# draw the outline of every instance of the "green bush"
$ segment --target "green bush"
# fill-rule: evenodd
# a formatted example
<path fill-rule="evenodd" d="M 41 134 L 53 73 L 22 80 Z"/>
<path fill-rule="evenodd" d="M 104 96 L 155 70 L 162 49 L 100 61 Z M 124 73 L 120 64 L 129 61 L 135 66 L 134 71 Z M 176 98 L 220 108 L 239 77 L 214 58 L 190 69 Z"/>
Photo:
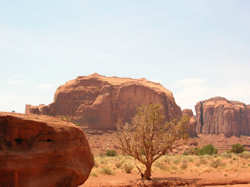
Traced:
<path fill-rule="evenodd" d="M 209 144 L 205 146 L 198 150 L 198 155 L 210 155 L 217 154 L 217 149 L 211 144 Z"/>
<path fill-rule="evenodd" d="M 236 154 L 244 152 L 244 150 L 245 150 L 243 145 L 239 144 L 236 144 L 232 145 L 232 147 L 231 152 L 236 153 Z"/>
<path fill-rule="evenodd" d="M 111 156 L 112 157 L 117 156 L 117 152 L 114 150 L 107 150 L 106 152 L 106 156 Z"/>

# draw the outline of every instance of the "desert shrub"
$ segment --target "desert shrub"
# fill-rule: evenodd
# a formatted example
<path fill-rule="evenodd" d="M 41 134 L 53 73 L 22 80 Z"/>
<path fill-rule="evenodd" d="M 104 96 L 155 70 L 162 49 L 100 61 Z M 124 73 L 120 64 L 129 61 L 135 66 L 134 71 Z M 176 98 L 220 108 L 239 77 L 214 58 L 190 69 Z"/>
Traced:
<path fill-rule="evenodd" d="M 89 176 L 98 177 L 97 173 L 93 171 L 89 174 L 91 175 Z"/>
<path fill-rule="evenodd" d="M 242 158 L 246 159 L 250 159 L 250 152 L 246 151 L 243 152 L 238 155 Z"/>
<path fill-rule="evenodd" d="M 221 154 L 222 157 L 230 159 L 231 157 L 232 159 L 232 154 L 228 152 L 225 152 Z"/>
<path fill-rule="evenodd" d="M 113 173 L 111 169 L 107 167 L 103 167 L 102 169 L 101 167 L 101 173 L 108 175 L 112 175 Z"/>
<path fill-rule="evenodd" d="M 133 165 L 129 164 L 125 164 L 124 167 L 125 172 L 127 173 L 131 173 L 134 167 Z"/>
<path fill-rule="evenodd" d="M 217 149 L 211 144 L 207 144 L 209 145 L 204 146 L 200 149 L 198 151 L 198 155 L 210 155 L 217 154 Z"/>
<path fill-rule="evenodd" d="M 106 156 L 108 156 L 112 157 L 117 156 L 117 152 L 114 150 L 107 150 L 106 152 Z"/>
<path fill-rule="evenodd" d="M 120 161 L 115 163 L 116 168 L 121 168 L 122 164 L 123 166 L 123 161 Z"/>
<path fill-rule="evenodd" d="M 177 159 L 172 162 L 177 165 L 182 161 L 180 159 Z"/>
<path fill-rule="evenodd" d="M 244 146 L 240 144 L 236 144 L 232 145 L 231 153 L 232 152 L 238 154 L 238 153 L 242 153 L 244 150 Z"/>
<path fill-rule="evenodd" d="M 207 160 L 201 157 L 200 158 L 200 164 L 202 165 L 206 165 L 207 164 Z"/>
<path fill-rule="evenodd" d="M 188 166 L 187 161 L 184 160 L 182 163 L 181 167 L 179 167 L 183 170 L 187 169 Z"/>
<path fill-rule="evenodd" d="M 233 160 L 238 160 L 238 158 L 237 157 L 233 157 Z"/>
<path fill-rule="evenodd" d="M 192 156 L 185 156 L 185 158 L 184 159 L 188 162 L 194 162 L 194 157 Z"/>
<path fill-rule="evenodd" d="M 156 162 L 154 165 L 160 169 L 162 170 L 166 170 L 167 168 L 164 164 L 160 162 Z"/>
<path fill-rule="evenodd" d="M 177 170 L 177 167 L 173 166 L 170 168 L 173 170 Z"/>
<path fill-rule="evenodd" d="M 210 165 L 211 167 L 216 168 L 223 166 L 225 166 L 225 163 L 224 163 L 219 159 L 212 161 Z"/>

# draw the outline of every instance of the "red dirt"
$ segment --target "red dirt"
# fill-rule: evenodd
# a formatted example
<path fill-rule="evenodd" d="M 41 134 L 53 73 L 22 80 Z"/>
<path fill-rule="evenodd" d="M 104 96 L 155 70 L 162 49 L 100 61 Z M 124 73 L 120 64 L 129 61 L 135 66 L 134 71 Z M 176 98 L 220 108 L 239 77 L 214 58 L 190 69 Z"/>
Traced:
<path fill-rule="evenodd" d="M 193 173 L 187 173 L 180 175 L 169 175 L 167 176 L 163 174 L 159 173 L 154 173 L 154 177 L 152 181 L 144 182 L 146 183 L 145 187 L 162 186 L 190 186 L 212 186 L 233 185 L 238 184 L 237 187 L 244 186 L 250 186 L 250 173 L 242 172 L 233 173 L 226 177 L 220 172 L 215 172 L 213 173 L 206 173 L 198 175 Z M 105 175 L 97 178 L 95 177 L 90 177 L 82 187 L 131 187 L 138 186 L 143 182 L 136 175 L 128 174 L 124 174 L 117 176 L 109 176 Z"/>

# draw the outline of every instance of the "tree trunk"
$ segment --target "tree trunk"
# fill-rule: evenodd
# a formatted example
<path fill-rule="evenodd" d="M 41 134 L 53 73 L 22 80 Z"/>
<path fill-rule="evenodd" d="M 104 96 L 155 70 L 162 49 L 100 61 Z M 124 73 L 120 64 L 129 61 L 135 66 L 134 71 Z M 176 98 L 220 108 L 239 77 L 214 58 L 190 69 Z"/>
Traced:
<path fill-rule="evenodd" d="M 151 164 L 146 166 L 146 170 L 145 170 L 143 178 L 147 180 L 151 180 L 151 167 L 152 165 Z"/>

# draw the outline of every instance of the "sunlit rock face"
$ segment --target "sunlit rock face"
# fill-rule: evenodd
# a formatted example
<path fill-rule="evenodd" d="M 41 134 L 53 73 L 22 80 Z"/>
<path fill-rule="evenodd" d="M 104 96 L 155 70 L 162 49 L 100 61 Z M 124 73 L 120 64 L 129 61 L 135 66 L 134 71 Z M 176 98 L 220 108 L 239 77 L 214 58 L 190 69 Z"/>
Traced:
<path fill-rule="evenodd" d="M 195 107 L 196 111 L 197 123 L 197 133 L 212 134 L 223 134 L 226 136 L 231 136 L 250 135 L 250 106 L 243 103 L 235 101 L 230 101 L 222 97 L 216 97 L 204 101 L 198 102 Z"/>
<path fill-rule="evenodd" d="M 94 164 L 93 157 L 87 140 L 82 130 L 71 123 L 65 122 L 52 117 L 37 115 L 30 115 L 7 113 L 0 113 L 0 186 L 7 187 L 76 187 L 81 184 L 87 179 Z"/>
<path fill-rule="evenodd" d="M 118 121 L 129 122 L 135 114 L 138 106 L 150 104 L 161 104 L 167 121 L 175 118 L 179 118 L 182 114 L 181 109 L 176 104 L 172 93 L 159 84 L 143 79 L 137 79 L 113 77 L 108 77 L 97 74 L 93 74 L 88 76 L 82 76 L 68 82 L 58 88 L 55 94 L 54 102 L 48 106 L 44 105 L 35 106 L 27 105 L 26 108 L 26 113 L 31 113 L 51 115 L 59 115 L 70 116 L 71 119 L 82 125 L 87 125 L 91 128 L 104 129 L 115 129 Z"/>

